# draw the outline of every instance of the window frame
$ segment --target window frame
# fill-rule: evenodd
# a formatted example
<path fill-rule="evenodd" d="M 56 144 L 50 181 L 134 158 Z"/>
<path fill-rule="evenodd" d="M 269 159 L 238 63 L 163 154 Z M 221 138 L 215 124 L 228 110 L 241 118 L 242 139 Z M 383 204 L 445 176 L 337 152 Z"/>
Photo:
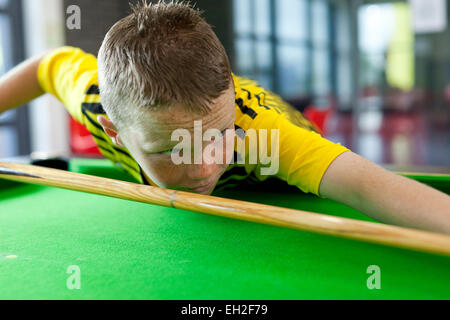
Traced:
<path fill-rule="evenodd" d="M 256 60 L 256 46 L 258 41 L 268 41 L 271 49 L 271 60 L 270 67 L 260 70 L 254 61 L 249 70 L 244 71 L 242 75 L 256 80 L 260 77 L 270 77 L 272 85 L 267 88 L 279 94 L 283 97 L 289 100 L 290 97 L 286 97 L 281 87 L 281 82 L 279 56 L 279 50 L 284 44 L 296 49 L 304 50 L 306 54 L 303 77 L 305 78 L 305 86 L 304 90 L 299 91 L 299 96 L 310 95 L 319 100 L 328 99 L 331 94 L 337 95 L 337 63 L 333 57 L 336 52 L 335 19 L 335 8 L 333 2 L 325 0 L 327 18 L 329 22 L 326 31 L 326 43 L 318 46 L 313 38 L 312 21 L 313 0 L 305 0 L 305 9 L 307 10 L 305 26 L 306 26 L 306 38 L 301 40 L 288 40 L 278 38 L 276 29 L 277 27 L 277 9 L 276 0 L 268 0 L 268 5 L 270 29 L 269 36 L 261 37 L 257 35 L 255 19 L 254 14 L 248 17 L 250 25 L 250 33 L 241 34 L 235 25 L 233 28 L 234 42 L 243 41 L 248 41 L 251 47 L 250 51 L 253 60 Z M 326 93 L 321 93 L 315 92 L 314 73 L 313 65 L 314 61 L 314 54 L 320 51 L 326 52 L 327 66 L 327 81 L 326 85 L 328 90 Z M 249 12 L 255 12 L 256 0 L 248 0 L 250 4 L 250 8 Z M 239 57 L 239 49 L 236 45 L 235 52 L 236 67 L 238 65 Z M 239 5 L 239 0 L 234 0 L 233 6 Z M 328 106 L 333 101 L 327 101 Z M 238 69 L 237 72 L 243 72 Z"/>
<path fill-rule="evenodd" d="M 18 64 L 25 60 L 25 53 L 24 36 L 22 10 L 22 0 L 7 0 L 5 7 L 0 7 L 0 14 L 5 15 L 10 19 L 10 32 L 9 37 L 11 46 L 9 55 L 2 55 L 5 57 L 9 57 L 4 59 L 4 71 L 5 73 Z M 31 150 L 28 106 L 25 105 L 8 112 L 12 112 L 15 114 L 12 120 L 0 121 L 0 128 L 11 128 L 16 133 L 17 155 L 25 155 L 29 154 Z"/>

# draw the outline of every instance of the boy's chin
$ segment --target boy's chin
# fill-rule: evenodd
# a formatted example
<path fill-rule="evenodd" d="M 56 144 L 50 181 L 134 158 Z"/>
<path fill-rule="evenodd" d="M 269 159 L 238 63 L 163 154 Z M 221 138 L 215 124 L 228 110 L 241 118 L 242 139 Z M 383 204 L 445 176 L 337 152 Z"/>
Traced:
<path fill-rule="evenodd" d="M 211 194 L 213 190 L 213 187 L 211 190 L 199 191 L 190 191 L 190 192 L 203 195 L 211 195 Z"/>

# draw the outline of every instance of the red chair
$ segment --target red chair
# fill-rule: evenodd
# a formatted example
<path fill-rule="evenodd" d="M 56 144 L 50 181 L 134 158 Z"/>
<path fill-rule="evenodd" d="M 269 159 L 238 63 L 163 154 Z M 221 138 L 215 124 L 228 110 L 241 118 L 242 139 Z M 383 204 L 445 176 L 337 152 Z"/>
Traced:
<path fill-rule="evenodd" d="M 70 140 L 71 150 L 73 154 L 90 157 L 101 157 L 103 156 L 99 150 L 92 136 L 88 130 L 84 126 L 77 122 L 70 116 Z"/>
<path fill-rule="evenodd" d="M 312 122 L 320 129 L 321 133 L 325 136 L 327 133 L 327 120 L 331 117 L 334 112 L 333 108 L 327 108 L 325 109 L 316 107 L 312 105 L 307 107 L 306 108 L 303 114 L 308 120 Z"/>

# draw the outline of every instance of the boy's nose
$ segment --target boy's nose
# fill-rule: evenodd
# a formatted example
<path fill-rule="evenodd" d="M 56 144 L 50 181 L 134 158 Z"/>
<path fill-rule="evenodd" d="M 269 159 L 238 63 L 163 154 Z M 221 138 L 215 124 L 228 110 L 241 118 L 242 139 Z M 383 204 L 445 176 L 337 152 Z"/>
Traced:
<path fill-rule="evenodd" d="M 203 160 L 202 164 L 193 164 L 193 168 L 189 169 L 189 174 L 191 179 L 197 180 L 206 179 L 210 177 L 215 171 L 217 167 L 216 163 L 213 163 L 215 162 L 209 164 L 204 161 Z"/>
<path fill-rule="evenodd" d="M 193 167 L 188 169 L 188 175 L 189 175 L 191 179 L 197 180 L 206 179 L 213 175 L 217 168 L 217 164 L 215 160 L 209 156 L 205 154 L 203 154 L 203 156 L 201 164 L 194 164 L 191 166 Z"/>

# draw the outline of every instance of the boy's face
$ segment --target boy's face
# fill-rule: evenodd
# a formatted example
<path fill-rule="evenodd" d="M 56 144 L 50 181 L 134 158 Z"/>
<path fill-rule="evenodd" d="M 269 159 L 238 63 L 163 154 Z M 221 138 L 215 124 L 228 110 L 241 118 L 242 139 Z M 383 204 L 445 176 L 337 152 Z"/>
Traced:
<path fill-rule="evenodd" d="M 209 106 L 211 110 L 206 116 L 200 116 L 193 113 L 180 106 L 171 106 L 173 108 L 147 112 L 139 122 L 145 125 L 136 125 L 125 132 L 121 132 L 114 137 L 110 134 L 115 128 L 109 128 L 104 119 L 100 122 L 109 136 L 119 145 L 123 144 L 129 151 L 142 168 L 146 176 L 159 186 L 165 188 L 205 194 L 210 194 L 221 176 L 227 168 L 233 156 L 234 144 L 235 97 L 233 85 Z M 189 133 L 192 156 L 190 163 L 175 164 L 171 155 L 171 150 L 179 144 L 181 140 L 171 141 L 172 132 L 178 129 L 186 129 Z M 194 149 L 194 121 L 202 120 L 202 135 L 209 129 L 215 129 L 224 133 L 223 137 L 201 142 L 202 148 Z M 223 156 L 219 161 L 211 159 L 216 155 L 212 147 L 223 149 Z M 201 164 L 194 164 L 194 152 L 196 152 L 199 160 L 201 156 Z"/>

